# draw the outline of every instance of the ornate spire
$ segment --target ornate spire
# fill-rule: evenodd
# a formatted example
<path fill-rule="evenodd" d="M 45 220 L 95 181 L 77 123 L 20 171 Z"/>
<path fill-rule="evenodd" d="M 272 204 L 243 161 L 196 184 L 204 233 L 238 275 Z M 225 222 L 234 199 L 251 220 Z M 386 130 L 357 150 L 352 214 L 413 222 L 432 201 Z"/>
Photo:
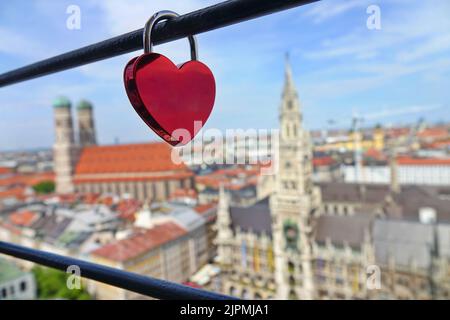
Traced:
<path fill-rule="evenodd" d="M 390 175 L 390 188 L 392 193 L 399 194 L 401 191 L 401 189 L 399 181 L 398 172 L 397 153 L 395 148 L 394 146 L 391 150 L 389 157 Z"/>
<path fill-rule="evenodd" d="M 226 231 L 226 232 L 229 230 L 223 230 L 229 228 L 231 221 L 229 211 L 228 197 L 226 193 L 225 192 L 223 184 L 221 184 L 219 188 L 219 197 L 217 219 L 219 230 Z"/>
<path fill-rule="evenodd" d="M 232 256 L 231 251 L 230 242 L 233 238 L 233 233 L 230 226 L 231 225 L 231 221 L 228 202 L 228 198 L 223 186 L 221 183 L 219 191 L 219 201 L 217 211 L 216 227 L 217 229 L 217 236 L 215 241 L 217 245 L 218 250 L 218 254 L 217 261 L 224 266 L 231 265 L 232 261 L 230 260 Z"/>
<path fill-rule="evenodd" d="M 295 85 L 293 80 L 292 71 L 289 58 L 289 53 L 286 53 L 285 60 L 285 78 L 284 89 L 283 91 L 284 95 L 291 94 L 297 95 L 296 94 Z"/>

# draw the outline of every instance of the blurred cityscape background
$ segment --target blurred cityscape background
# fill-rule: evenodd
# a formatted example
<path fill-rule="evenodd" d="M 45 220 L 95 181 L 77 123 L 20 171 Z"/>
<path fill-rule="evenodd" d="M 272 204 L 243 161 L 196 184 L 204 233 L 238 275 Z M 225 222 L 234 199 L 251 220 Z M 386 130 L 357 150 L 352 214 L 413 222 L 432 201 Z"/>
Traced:
<path fill-rule="evenodd" d="M 259 134 L 242 132 L 232 137 L 235 143 L 222 145 L 213 153 L 204 151 L 216 145 L 212 142 L 189 146 L 192 156 L 175 163 L 171 147 L 163 142 L 149 141 L 154 134 L 140 126 L 148 139 L 144 143 L 128 142 L 125 132 L 140 120 L 124 117 L 125 127 L 114 114 L 132 113 L 131 108 L 113 110 L 114 125 L 108 124 L 108 89 L 125 97 L 125 92 L 111 89 L 121 85 L 121 76 L 100 80 L 99 74 L 109 75 L 106 68 L 96 70 L 94 80 L 104 85 L 100 93 L 88 95 L 89 91 L 70 88 L 66 98 L 63 84 L 80 78 L 65 78 L 60 87 L 40 93 L 20 87 L 25 92 L 16 111 L 7 111 L 19 93 L 6 94 L 8 89 L 2 89 L 0 153 L 0 240 L 91 261 L 121 269 L 247 299 L 450 299 L 450 119 L 448 115 L 449 53 L 448 21 L 432 6 L 450 7 L 442 1 L 426 3 L 395 1 L 395 5 L 379 4 L 389 19 L 406 6 L 416 9 L 411 16 L 434 24 L 406 22 L 407 26 L 386 21 L 387 34 L 373 46 L 364 46 L 359 29 L 347 39 L 336 40 L 332 32 L 320 38 L 324 56 L 317 51 L 312 57 L 299 50 L 301 44 L 289 41 L 263 52 L 262 64 L 275 52 L 270 69 L 258 82 L 271 77 L 268 91 L 263 83 L 259 89 L 251 90 L 249 73 L 261 66 L 249 62 L 249 71 L 241 60 L 236 68 L 236 87 L 225 86 L 213 113 L 232 101 L 243 100 L 250 106 L 246 109 L 238 101 L 229 114 L 219 110 L 208 128 L 235 128 L 244 121 L 263 123 L 258 128 L 279 129 L 279 133 Z M 146 299 L 141 295 L 83 278 L 80 288 L 68 288 L 67 281 L 69 274 L 0 255 L 0 299 Z M 289 12 L 298 27 L 308 19 L 313 19 L 306 27 L 330 30 L 339 22 L 365 23 L 367 2 L 323 2 Z M 313 70 L 324 59 L 342 59 L 364 64 L 366 71 L 384 74 L 352 79 L 335 78 L 337 73 L 346 74 L 348 61 L 325 60 L 335 70 Z M 30 103 L 35 95 L 40 97 L 36 104 L 46 103 L 42 127 L 37 126 L 23 111 L 24 98 Z M 211 56 L 207 60 L 218 65 L 218 92 L 230 77 L 230 71 Z M 268 28 L 275 18 L 251 23 L 244 35 L 260 27 Z M 0 67 L 5 70 L 11 52 L 0 46 Z M 396 42 L 418 45 L 408 53 L 394 47 Z M 314 87 L 323 76 L 333 78 L 326 86 Z M 189 11 L 206 3 L 194 2 L 179 9 Z M 391 49 L 398 54 L 395 61 L 387 61 Z M 263 169 L 275 164 L 274 174 L 265 174 Z M 320 108 L 335 101 L 336 108 Z M 213 44 L 215 39 L 209 34 L 206 43 Z M 50 127 L 44 134 L 32 132 Z M 296 76 L 302 69 L 306 68 L 306 75 Z M 133 127 L 131 137 L 140 137 Z M 12 13 L 14 8 L 1 4 Z M 375 70 L 366 69 L 376 62 Z M 421 67 L 411 69 L 414 62 Z M 114 64 L 123 67 L 122 60 Z"/>

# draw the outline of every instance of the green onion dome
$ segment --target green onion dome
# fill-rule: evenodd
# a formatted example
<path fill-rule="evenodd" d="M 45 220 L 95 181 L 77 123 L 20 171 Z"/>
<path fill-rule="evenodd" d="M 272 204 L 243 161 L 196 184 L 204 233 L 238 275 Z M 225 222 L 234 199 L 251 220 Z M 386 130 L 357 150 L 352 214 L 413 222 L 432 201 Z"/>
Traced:
<path fill-rule="evenodd" d="M 56 108 L 69 108 L 71 107 L 71 103 L 69 99 L 65 97 L 57 97 L 53 102 L 53 107 Z"/>
<path fill-rule="evenodd" d="M 91 103 L 90 102 L 86 100 L 83 100 L 78 103 L 77 108 L 79 110 L 91 109 L 93 108 Z"/>

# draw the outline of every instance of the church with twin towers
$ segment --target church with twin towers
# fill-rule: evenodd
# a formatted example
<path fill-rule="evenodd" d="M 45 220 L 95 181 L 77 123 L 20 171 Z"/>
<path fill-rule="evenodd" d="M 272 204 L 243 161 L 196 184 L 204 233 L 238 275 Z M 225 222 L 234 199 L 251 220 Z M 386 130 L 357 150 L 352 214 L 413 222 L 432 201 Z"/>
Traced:
<path fill-rule="evenodd" d="M 58 194 L 90 193 L 103 194 L 112 194 L 122 196 L 129 196 L 142 202 L 153 201 L 164 201 L 179 188 L 193 188 L 194 173 L 184 164 L 177 164 L 172 162 L 170 146 L 164 142 L 152 142 L 127 144 L 97 145 L 97 141 L 93 105 L 84 99 L 76 105 L 76 125 L 73 119 L 71 101 L 63 96 L 55 100 L 53 104 L 55 124 L 54 163 L 56 190 Z"/>

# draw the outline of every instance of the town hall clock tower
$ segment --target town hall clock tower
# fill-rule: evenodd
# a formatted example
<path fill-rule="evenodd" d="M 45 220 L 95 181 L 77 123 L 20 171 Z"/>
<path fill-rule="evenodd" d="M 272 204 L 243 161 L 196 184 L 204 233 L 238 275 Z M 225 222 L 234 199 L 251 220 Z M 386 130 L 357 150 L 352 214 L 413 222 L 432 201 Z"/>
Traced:
<path fill-rule="evenodd" d="M 314 222 L 319 214 L 320 198 L 320 190 L 312 185 L 312 151 L 309 134 L 302 126 L 302 118 L 301 107 L 295 87 L 289 62 L 287 58 L 285 70 L 285 81 L 279 113 L 280 127 L 279 158 L 279 168 L 276 174 L 276 183 L 275 192 L 271 197 L 272 228 L 276 270 L 275 279 L 277 287 L 277 299 L 314 299 L 315 295 L 312 266 L 312 239 L 314 228 Z"/>

